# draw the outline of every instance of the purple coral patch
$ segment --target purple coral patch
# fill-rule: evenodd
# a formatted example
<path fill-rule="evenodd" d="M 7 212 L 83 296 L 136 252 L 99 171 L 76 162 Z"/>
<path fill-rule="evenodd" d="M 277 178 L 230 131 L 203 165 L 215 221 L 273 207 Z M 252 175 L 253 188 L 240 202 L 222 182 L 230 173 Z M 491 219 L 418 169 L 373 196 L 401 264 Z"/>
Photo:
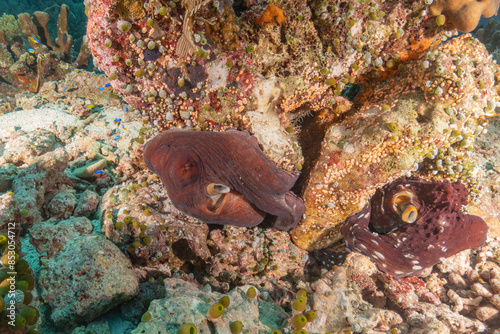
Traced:
<path fill-rule="evenodd" d="M 146 61 L 155 61 L 159 58 L 161 54 L 157 48 L 152 49 L 154 50 L 146 49 L 143 52 L 145 62 Z"/>
<path fill-rule="evenodd" d="M 481 246 L 485 241 L 488 228 L 485 222 L 481 218 L 463 213 L 461 206 L 467 203 L 468 194 L 464 185 L 460 183 L 441 182 L 410 179 L 403 177 L 377 190 L 370 202 L 363 210 L 348 217 L 341 229 L 343 235 L 349 249 L 360 252 L 370 257 L 377 265 L 379 269 L 396 277 L 417 276 L 425 269 L 434 265 L 441 260 L 464 250 Z M 414 222 L 405 215 L 408 208 L 415 209 Z"/>
<path fill-rule="evenodd" d="M 206 80 L 206 76 L 204 67 L 198 64 L 194 66 L 188 65 L 187 68 L 188 78 L 185 78 L 184 86 L 180 87 L 178 83 L 182 76 L 181 73 L 180 68 L 172 68 L 167 71 L 163 81 L 168 87 L 177 96 L 184 92 L 187 94 L 187 97 L 194 98 L 198 98 L 201 96 L 200 91 L 197 84 L 202 83 Z"/>

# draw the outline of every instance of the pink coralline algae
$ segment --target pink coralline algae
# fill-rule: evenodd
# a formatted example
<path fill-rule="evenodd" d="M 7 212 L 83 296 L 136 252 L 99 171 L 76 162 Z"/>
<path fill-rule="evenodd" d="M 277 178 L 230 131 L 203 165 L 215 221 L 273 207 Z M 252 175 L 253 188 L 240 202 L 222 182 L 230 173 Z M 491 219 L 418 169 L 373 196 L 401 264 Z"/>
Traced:
<path fill-rule="evenodd" d="M 467 203 L 468 194 L 464 184 L 458 183 L 427 181 L 402 177 L 376 191 L 369 204 L 361 211 L 348 217 L 341 229 L 349 249 L 360 252 L 370 257 L 377 265 L 379 269 L 396 277 L 417 276 L 427 268 L 446 258 L 466 249 L 480 247 L 485 241 L 488 227 L 481 218 L 463 213 L 461 207 Z"/>
<path fill-rule="evenodd" d="M 299 174 L 288 173 L 276 166 L 274 162 L 267 157 L 259 147 L 256 138 L 251 136 L 248 132 L 231 130 L 219 133 L 183 131 L 172 129 L 164 132 L 146 143 L 144 150 L 144 159 L 146 166 L 160 176 L 175 207 L 182 211 L 208 223 L 242 226 L 254 226 L 262 222 L 266 212 L 278 216 L 275 227 L 285 230 L 296 227 L 305 209 L 303 201 L 290 191 Z"/>

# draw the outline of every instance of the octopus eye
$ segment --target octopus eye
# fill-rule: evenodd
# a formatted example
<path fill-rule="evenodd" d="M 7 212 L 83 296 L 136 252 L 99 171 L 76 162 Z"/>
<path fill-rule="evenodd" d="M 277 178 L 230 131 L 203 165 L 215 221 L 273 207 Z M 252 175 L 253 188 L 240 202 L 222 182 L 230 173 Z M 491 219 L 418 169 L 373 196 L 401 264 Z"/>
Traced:
<path fill-rule="evenodd" d="M 206 187 L 207 193 L 210 197 L 212 197 L 217 196 L 221 194 L 228 193 L 230 192 L 230 188 L 222 184 L 211 183 Z"/>
<path fill-rule="evenodd" d="M 205 202 L 208 210 L 218 214 L 224 204 L 226 200 L 226 195 L 232 190 L 227 186 L 223 184 L 211 183 L 206 186 L 207 197 Z"/>
<path fill-rule="evenodd" d="M 417 210 L 414 205 L 410 204 L 408 204 L 402 213 L 401 218 L 404 222 L 409 223 L 414 223 L 416 220 L 418 216 L 418 214 Z"/>
<path fill-rule="evenodd" d="M 184 154 L 175 158 L 170 168 L 170 175 L 171 179 L 175 185 L 179 188 L 185 187 L 185 186 L 194 182 L 198 178 L 199 174 L 199 168 L 195 160 L 190 154 Z"/>

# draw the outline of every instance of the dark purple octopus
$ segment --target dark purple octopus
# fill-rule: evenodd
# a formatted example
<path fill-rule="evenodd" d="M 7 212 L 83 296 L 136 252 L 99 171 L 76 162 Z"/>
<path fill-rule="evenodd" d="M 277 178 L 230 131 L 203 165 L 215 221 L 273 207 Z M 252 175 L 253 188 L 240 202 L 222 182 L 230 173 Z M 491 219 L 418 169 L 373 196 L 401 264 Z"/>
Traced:
<path fill-rule="evenodd" d="M 467 203 L 468 193 L 464 185 L 459 183 L 428 181 L 403 177 L 376 191 L 369 204 L 361 211 L 348 217 L 342 226 L 341 231 L 350 250 L 362 253 L 370 257 L 377 265 L 379 269 L 395 277 L 418 276 L 425 269 L 434 265 L 444 259 L 464 250 L 481 246 L 485 241 L 488 228 L 486 224 L 480 217 L 464 214 L 461 207 Z"/>
<path fill-rule="evenodd" d="M 224 224 L 250 227 L 261 223 L 267 213 L 277 216 L 275 227 L 282 230 L 288 230 L 297 226 L 305 210 L 305 206 L 302 200 L 290 191 L 298 176 L 298 173 L 292 174 L 280 168 L 266 156 L 259 146 L 257 140 L 246 131 L 228 130 L 224 132 L 200 132 L 171 129 L 160 134 L 146 143 L 143 156 L 146 166 L 160 177 L 174 206 L 180 210 L 209 224 Z"/>

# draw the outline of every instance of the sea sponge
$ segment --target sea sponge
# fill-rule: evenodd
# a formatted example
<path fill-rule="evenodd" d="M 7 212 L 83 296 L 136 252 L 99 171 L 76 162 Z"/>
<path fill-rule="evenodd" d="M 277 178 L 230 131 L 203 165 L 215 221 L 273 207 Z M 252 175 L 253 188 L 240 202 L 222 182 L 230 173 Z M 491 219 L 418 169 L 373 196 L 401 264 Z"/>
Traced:
<path fill-rule="evenodd" d="M 447 20 L 452 23 L 455 28 L 462 32 L 471 32 L 477 25 L 481 16 L 486 17 L 491 17 L 497 13 L 500 2 L 500 0 L 485 0 L 481 1 L 471 0 L 435 0 L 429 8 L 431 13 L 435 16 L 442 14 L 446 16 Z"/>
<path fill-rule="evenodd" d="M 279 25 L 285 21 L 285 17 L 283 13 L 283 10 L 271 3 L 268 6 L 260 18 L 257 19 L 256 22 L 259 26 L 260 24 L 271 22 L 274 18 Z"/>
<path fill-rule="evenodd" d="M 208 316 L 213 319 L 218 318 L 223 315 L 224 310 L 224 306 L 220 303 L 215 303 L 211 305 L 208 311 Z"/>

